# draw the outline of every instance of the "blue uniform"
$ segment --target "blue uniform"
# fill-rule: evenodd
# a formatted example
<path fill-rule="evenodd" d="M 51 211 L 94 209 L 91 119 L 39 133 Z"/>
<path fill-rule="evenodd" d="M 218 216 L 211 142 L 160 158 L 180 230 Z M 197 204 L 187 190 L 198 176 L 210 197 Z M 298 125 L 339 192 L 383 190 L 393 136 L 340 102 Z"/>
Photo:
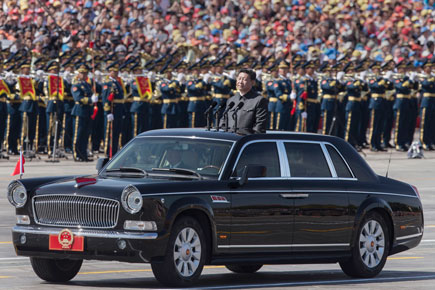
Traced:
<path fill-rule="evenodd" d="M 393 107 L 394 111 L 395 119 L 395 123 L 394 142 L 397 150 L 406 150 L 406 143 L 408 142 L 408 138 L 409 128 L 411 120 L 410 102 L 411 96 L 411 91 L 413 84 L 407 76 L 400 79 L 394 80 L 394 85 L 396 96 L 395 102 Z"/>
<path fill-rule="evenodd" d="M 386 89 L 391 85 L 388 81 L 381 77 L 370 80 L 368 85 L 370 89 L 371 93 L 371 98 L 369 106 L 371 123 L 370 134 L 370 145 L 373 150 L 382 150 L 381 145 L 381 139 L 383 131 L 383 126 L 385 118 L 386 100 L 385 101 L 386 94 L 385 96 Z"/>
<path fill-rule="evenodd" d="M 2 148 L 3 143 L 7 132 L 8 114 L 7 101 L 11 94 L 11 88 L 9 83 L 4 80 L 0 80 L 1 83 L 2 81 L 1 87 L 5 89 L 5 90 L 2 89 L 0 93 L 0 151 Z"/>
<path fill-rule="evenodd" d="M 189 115 L 189 127 L 191 128 L 200 127 L 204 127 L 206 122 L 205 118 L 204 113 L 207 107 L 206 102 L 206 84 L 202 80 L 198 79 L 192 79 L 187 82 L 186 88 L 187 90 L 187 95 L 189 102 L 187 107 L 187 111 Z"/>
<path fill-rule="evenodd" d="M 16 87 L 21 96 L 22 102 L 19 107 L 19 111 L 21 112 L 22 121 L 21 132 L 21 144 L 23 145 L 27 138 L 29 147 L 24 149 L 28 150 L 32 149 L 36 138 L 38 138 L 36 130 L 37 119 L 38 111 L 37 87 L 37 82 L 29 76 L 30 77 L 22 77 L 29 79 L 33 87 L 34 95 L 22 95 L 19 83 L 17 83 Z"/>
<path fill-rule="evenodd" d="M 20 138 L 21 130 L 17 130 L 17 128 L 21 128 L 22 123 L 21 114 L 19 110 L 22 101 L 18 93 L 15 92 L 16 82 L 10 84 L 11 92 L 7 99 L 7 108 L 8 116 L 6 133 L 7 147 L 8 153 L 14 154 L 18 154 L 18 141 Z"/>
<path fill-rule="evenodd" d="M 346 89 L 347 101 L 345 111 L 345 140 L 355 147 L 358 145 L 359 137 L 359 133 L 361 121 L 361 82 L 358 80 L 348 80 L 346 83 Z"/>
<path fill-rule="evenodd" d="M 290 114 L 292 107 L 293 102 L 290 98 L 291 91 L 292 89 L 290 80 L 282 77 L 275 81 L 274 85 L 275 96 L 277 99 L 275 108 L 276 120 L 276 126 L 278 130 L 283 130 L 290 131 Z"/>
<path fill-rule="evenodd" d="M 421 117 L 420 132 L 420 140 L 422 144 L 424 149 L 431 149 L 431 147 L 435 145 L 434 131 L 435 131 L 435 76 L 430 76 L 424 80 L 421 84 L 421 92 L 422 98 L 420 110 Z"/>
<path fill-rule="evenodd" d="M 268 105 L 268 112 L 269 128 L 270 130 L 274 130 L 277 128 L 276 123 L 276 113 L 275 115 L 276 108 L 276 104 L 278 100 L 278 99 L 275 94 L 275 88 L 274 83 L 275 85 L 275 80 L 271 79 L 267 80 L 265 86 L 265 90 L 266 96 L 269 102 Z"/>
<path fill-rule="evenodd" d="M 161 112 L 162 118 L 163 128 L 175 128 L 177 124 L 177 115 L 179 112 L 178 103 L 181 91 L 178 82 L 174 80 L 165 80 L 160 83 L 160 90 L 162 99 L 162 103 Z"/>
<path fill-rule="evenodd" d="M 141 133 L 146 131 L 150 129 L 150 117 L 149 119 L 150 111 L 149 101 L 151 98 L 151 94 L 149 95 L 145 94 L 141 97 L 140 95 L 136 79 L 133 79 L 129 85 L 133 101 L 130 108 L 132 136 L 134 137 Z"/>
<path fill-rule="evenodd" d="M 232 90 L 232 81 L 229 77 L 225 76 L 219 76 L 221 77 L 215 79 L 211 82 L 212 90 L 212 100 L 217 102 L 217 105 L 214 107 L 213 112 L 213 121 L 215 116 L 216 110 L 220 107 L 225 108 L 227 100 L 228 100 L 231 94 Z M 218 115 L 219 120 L 223 111 L 222 109 L 219 116 Z"/>
<path fill-rule="evenodd" d="M 334 116 L 336 117 L 337 111 L 338 94 L 341 90 L 341 84 L 336 80 L 332 78 L 322 79 L 320 87 L 322 91 L 321 113 L 323 123 L 322 126 L 322 134 L 326 134 L 337 135 L 337 130 L 331 131 L 331 127 Z M 336 123 L 332 129 L 337 128 L 337 124 Z"/>
<path fill-rule="evenodd" d="M 394 117 L 394 109 L 393 109 L 395 101 L 395 95 L 394 86 L 393 82 L 388 82 L 389 84 L 387 87 L 385 98 L 385 104 L 384 121 L 384 125 L 382 137 L 382 143 L 384 147 L 390 147 L 391 132 L 392 132 Z"/>
<path fill-rule="evenodd" d="M 87 152 L 88 140 L 90 133 L 90 128 L 89 126 L 91 118 L 92 110 L 92 102 L 91 98 L 93 93 L 91 85 L 86 81 L 74 80 L 71 87 L 71 92 L 75 103 L 71 113 L 74 119 L 73 124 L 73 155 L 75 160 L 80 161 L 88 161 Z"/>
<path fill-rule="evenodd" d="M 125 112 L 124 99 L 124 91 L 121 83 L 117 80 L 109 77 L 103 85 L 102 93 L 103 107 L 105 116 L 104 121 L 105 119 L 105 152 L 106 156 L 110 158 L 115 155 L 118 150 L 121 142 L 121 136 L 123 125 L 123 120 Z M 109 122 L 107 118 L 109 114 L 113 114 L 113 121 Z"/>
<path fill-rule="evenodd" d="M 318 90 L 317 81 L 307 76 L 303 80 L 298 80 L 297 87 L 297 127 L 296 129 L 299 131 L 316 133 L 318 128 L 320 113 L 320 108 L 318 99 Z M 304 112 L 306 112 L 307 116 L 306 120 L 303 119 L 302 114 Z"/>
<path fill-rule="evenodd" d="M 153 95 L 152 93 L 152 98 L 150 101 L 150 115 L 149 119 L 150 129 L 159 129 L 163 128 L 161 110 L 162 106 L 162 102 L 160 88 L 160 84 L 161 83 L 152 81 L 151 84 Z"/>
<path fill-rule="evenodd" d="M 366 134 L 367 136 L 367 130 L 370 118 L 369 104 L 370 102 L 370 93 L 369 88 L 366 82 L 360 80 L 361 84 L 362 84 L 361 91 L 361 125 L 359 139 L 359 145 L 364 147 L 367 143 L 368 145 Z"/>

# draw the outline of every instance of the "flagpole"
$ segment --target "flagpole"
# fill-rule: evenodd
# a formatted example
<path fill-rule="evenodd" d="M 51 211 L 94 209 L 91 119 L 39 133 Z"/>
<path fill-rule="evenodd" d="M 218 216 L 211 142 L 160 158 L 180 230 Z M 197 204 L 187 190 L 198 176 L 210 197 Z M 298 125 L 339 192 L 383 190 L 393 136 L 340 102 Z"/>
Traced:
<path fill-rule="evenodd" d="M 20 170 L 20 179 L 22 179 L 23 171 L 23 155 L 22 146 L 20 146 L 20 154 L 19 158 L 20 158 L 19 162 Z"/>

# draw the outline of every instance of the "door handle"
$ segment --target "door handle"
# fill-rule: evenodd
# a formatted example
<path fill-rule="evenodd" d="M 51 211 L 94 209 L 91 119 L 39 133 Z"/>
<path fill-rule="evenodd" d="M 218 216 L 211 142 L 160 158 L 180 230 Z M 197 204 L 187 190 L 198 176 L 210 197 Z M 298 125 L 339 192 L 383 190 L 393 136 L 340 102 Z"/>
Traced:
<path fill-rule="evenodd" d="M 305 193 L 297 193 L 293 194 L 281 194 L 279 195 L 283 198 L 290 199 L 297 199 L 308 198 L 309 196 L 309 194 Z"/>

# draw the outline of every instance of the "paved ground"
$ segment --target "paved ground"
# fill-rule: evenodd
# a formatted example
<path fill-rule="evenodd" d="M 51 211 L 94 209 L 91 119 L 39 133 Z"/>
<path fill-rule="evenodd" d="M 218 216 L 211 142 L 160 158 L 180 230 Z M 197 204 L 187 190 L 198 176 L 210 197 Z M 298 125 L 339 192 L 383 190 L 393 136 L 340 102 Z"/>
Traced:
<path fill-rule="evenodd" d="M 405 181 L 417 186 L 421 195 L 425 212 L 425 232 L 422 243 L 415 249 L 390 257 L 382 273 L 377 278 L 364 280 L 350 279 L 342 273 L 338 265 L 291 265 L 265 266 L 258 274 L 248 275 L 233 274 L 223 267 L 207 267 L 204 271 L 200 282 L 196 285 L 196 289 L 247 289 L 251 288 L 274 289 L 434 289 L 435 277 L 435 152 L 425 153 L 425 159 L 407 159 L 405 153 L 376 153 L 366 152 L 365 158 L 378 174 L 385 175 L 389 164 L 389 177 Z M 35 276 L 27 258 L 17 257 L 12 247 L 10 230 L 15 222 L 14 210 L 5 197 L 5 190 L 9 182 L 14 179 L 10 175 L 15 165 L 16 157 L 8 161 L 0 159 L 0 230 L 0 288 L 9 289 L 68 289 L 161 288 L 154 278 L 149 265 L 91 261 L 85 262 L 79 275 L 67 284 L 47 284 Z M 25 167 L 25 177 L 71 174 L 87 174 L 95 173 L 95 163 L 75 163 L 70 160 L 62 160 L 58 163 L 45 163 L 46 155 L 40 160 L 27 161 Z"/>

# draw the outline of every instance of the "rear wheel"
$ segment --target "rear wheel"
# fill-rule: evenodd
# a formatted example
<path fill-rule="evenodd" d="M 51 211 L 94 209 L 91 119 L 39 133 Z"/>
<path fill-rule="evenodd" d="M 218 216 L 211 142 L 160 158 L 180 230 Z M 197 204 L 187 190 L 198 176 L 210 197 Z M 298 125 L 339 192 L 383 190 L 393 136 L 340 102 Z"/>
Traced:
<path fill-rule="evenodd" d="M 228 265 L 225 265 L 227 269 L 235 273 L 242 273 L 246 274 L 253 273 L 257 272 L 263 265 L 237 265 L 232 264 Z"/>
<path fill-rule="evenodd" d="M 349 260 L 339 263 L 344 273 L 352 277 L 365 278 L 370 278 L 379 274 L 384 267 L 390 247 L 389 238 L 390 232 L 384 218 L 378 212 L 369 212 L 364 218 L 357 232 L 352 249 L 352 256 Z"/>
<path fill-rule="evenodd" d="M 202 271 L 205 262 L 207 246 L 204 232 L 200 224 L 193 217 L 182 217 L 180 220 L 176 221 L 169 239 L 166 255 L 164 256 L 163 261 L 152 261 L 151 266 L 156 279 L 162 284 L 170 286 L 186 286 L 192 283 L 198 279 Z"/>
<path fill-rule="evenodd" d="M 30 257 L 30 261 L 33 269 L 37 276 L 43 280 L 50 282 L 65 282 L 70 280 L 76 276 L 80 269 L 83 261 L 81 260 L 57 259 L 50 259 Z"/>

